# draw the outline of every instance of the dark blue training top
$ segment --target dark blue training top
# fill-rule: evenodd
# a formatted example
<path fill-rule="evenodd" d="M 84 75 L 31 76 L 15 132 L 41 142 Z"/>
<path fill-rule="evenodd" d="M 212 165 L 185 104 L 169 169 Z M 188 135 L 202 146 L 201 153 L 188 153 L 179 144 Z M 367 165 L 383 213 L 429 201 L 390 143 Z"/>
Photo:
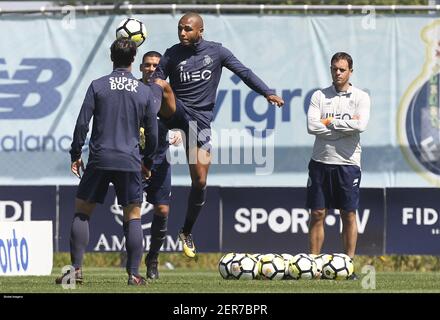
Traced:
<path fill-rule="evenodd" d="M 80 158 L 82 149 L 89 129 L 89 123 L 92 116 L 94 117 L 91 137 L 89 145 L 89 154 L 88 165 L 99 169 L 125 171 L 141 171 L 141 156 L 139 150 L 139 131 L 141 124 L 144 128 L 146 139 L 149 143 L 144 152 L 144 163 L 151 168 L 153 154 L 157 147 L 157 137 L 158 133 L 157 116 L 160 107 L 162 91 L 158 85 L 147 86 L 137 80 L 127 69 L 117 68 L 111 74 L 92 81 L 88 89 L 76 123 L 70 152 L 72 162 Z"/>
<path fill-rule="evenodd" d="M 153 76 L 155 78 L 160 78 L 164 80 L 169 77 L 170 84 L 177 98 L 181 100 L 187 107 L 199 110 L 213 111 L 216 98 L 216 93 L 219 83 L 221 77 L 222 67 L 226 67 L 240 77 L 246 85 L 258 93 L 264 96 L 275 94 L 274 90 L 268 88 L 266 84 L 248 68 L 241 63 L 230 51 L 219 43 L 203 40 L 191 46 L 184 46 L 179 43 L 166 50 Z"/>
<path fill-rule="evenodd" d="M 155 164 L 159 164 L 163 162 L 166 158 L 169 148 L 169 142 L 167 137 L 168 133 L 168 129 L 164 123 L 158 118 L 157 120 L 158 122 L 158 135 L 157 148 L 155 153 L 153 157 L 153 163 Z M 158 85 L 153 84 L 153 82 L 149 82 L 145 85 L 150 86 L 155 87 Z M 138 81 L 143 83 L 141 78 L 137 80 L 140 80 Z M 162 91 L 159 92 L 161 98 Z M 146 141 L 146 145 L 148 145 L 149 141 Z M 143 150 L 141 150 L 142 154 Z"/>
<path fill-rule="evenodd" d="M 169 149 L 169 141 L 167 136 L 168 134 L 168 129 L 164 123 L 159 119 L 157 119 L 158 123 L 158 143 L 155 155 L 153 157 L 153 163 L 155 164 L 159 164 L 166 160 L 167 153 Z M 149 143 L 148 141 L 147 144 Z"/>
<path fill-rule="evenodd" d="M 167 160 L 167 154 L 169 150 L 169 146 L 170 146 L 168 138 L 168 132 L 169 130 L 163 122 L 159 118 L 157 119 L 158 123 L 158 135 L 157 148 L 155 153 L 153 156 L 152 161 L 153 159 L 153 164 L 160 164 L 166 160 Z M 145 145 L 149 146 L 148 145 L 149 141 L 145 141 Z M 141 156 L 143 152 L 142 146 L 141 147 Z"/>

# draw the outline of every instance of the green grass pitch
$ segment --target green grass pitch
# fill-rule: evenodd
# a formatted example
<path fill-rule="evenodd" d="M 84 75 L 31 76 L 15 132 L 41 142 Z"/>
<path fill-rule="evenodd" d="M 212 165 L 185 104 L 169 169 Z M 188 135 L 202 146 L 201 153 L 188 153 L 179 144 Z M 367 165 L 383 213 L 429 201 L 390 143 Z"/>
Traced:
<path fill-rule="evenodd" d="M 0 277 L 0 290 L 1 294 L 34 293 L 169 293 L 440 293 L 440 273 L 436 272 L 377 272 L 375 281 L 376 289 L 362 289 L 362 279 L 358 281 L 301 280 L 282 280 L 278 281 L 258 280 L 245 281 L 237 280 L 223 280 L 217 271 L 200 269 L 194 270 L 188 269 L 160 270 L 160 279 L 153 281 L 142 287 L 127 287 L 127 277 L 123 268 L 111 267 L 101 267 L 99 268 L 87 268 L 83 269 L 84 279 L 84 285 L 77 285 L 75 289 L 64 289 L 54 283 L 55 278 L 61 274 L 61 270 L 54 269 L 51 276 L 32 276 Z"/>

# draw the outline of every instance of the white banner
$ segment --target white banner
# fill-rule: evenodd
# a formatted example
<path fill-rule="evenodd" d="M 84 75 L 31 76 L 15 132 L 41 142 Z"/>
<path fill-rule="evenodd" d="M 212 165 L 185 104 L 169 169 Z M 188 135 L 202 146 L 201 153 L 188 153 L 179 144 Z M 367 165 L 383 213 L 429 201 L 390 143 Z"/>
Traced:
<path fill-rule="evenodd" d="M 50 275 L 52 270 L 53 260 L 53 248 L 52 221 L 3 222 L 0 222 L 0 276 L 33 275 Z"/>

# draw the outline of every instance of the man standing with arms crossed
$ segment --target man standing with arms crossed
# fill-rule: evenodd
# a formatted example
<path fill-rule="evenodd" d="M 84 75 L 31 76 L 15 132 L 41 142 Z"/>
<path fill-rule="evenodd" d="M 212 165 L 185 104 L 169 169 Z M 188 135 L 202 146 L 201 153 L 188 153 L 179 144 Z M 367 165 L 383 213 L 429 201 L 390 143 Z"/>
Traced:
<path fill-rule="evenodd" d="M 231 52 L 220 44 L 203 39 L 204 24 L 200 15 L 191 12 L 184 15 L 178 22 L 178 35 L 180 42 L 166 50 L 154 75 L 155 81 L 164 88 L 164 92 L 160 114 L 169 129 L 180 128 L 185 134 L 185 145 L 192 184 L 189 196 L 184 225 L 179 233 L 179 237 L 183 245 L 184 254 L 193 259 L 196 255 L 196 249 L 191 232 L 194 224 L 205 202 L 208 171 L 211 161 L 210 146 L 210 128 L 217 91 L 222 71 L 222 67 L 226 67 L 237 75 L 252 89 L 266 98 L 268 102 L 280 107 L 285 103 L 282 99 L 248 68 L 241 63 Z M 170 85 L 165 81 L 169 77 Z"/>
<path fill-rule="evenodd" d="M 311 210 L 311 218 L 309 232 L 311 253 L 316 255 L 320 253 L 324 240 L 324 221 L 328 208 L 339 209 L 343 225 L 342 236 L 345 253 L 353 259 L 355 253 L 357 237 L 356 211 L 359 205 L 359 187 L 361 179 L 361 156 L 360 133 L 366 130 L 370 113 L 370 99 L 367 93 L 353 86 L 349 81 L 351 75 L 353 71 L 353 61 L 351 56 L 344 52 L 339 52 L 333 55 L 330 68 L 333 82 L 332 86 L 315 92 L 312 96 L 307 115 L 308 132 L 316 136 L 311 159 L 309 165 L 309 176 L 307 186 L 307 205 Z M 357 279 L 357 275 L 353 273 L 352 279 Z"/>

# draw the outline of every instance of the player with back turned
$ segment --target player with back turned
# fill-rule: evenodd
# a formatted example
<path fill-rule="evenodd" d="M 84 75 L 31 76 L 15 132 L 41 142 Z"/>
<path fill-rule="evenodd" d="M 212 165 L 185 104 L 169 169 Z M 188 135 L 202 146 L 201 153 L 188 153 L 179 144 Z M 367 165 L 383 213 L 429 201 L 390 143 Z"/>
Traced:
<path fill-rule="evenodd" d="M 161 88 L 156 85 L 148 87 L 139 82 L 131 73 L 131 67 L 137 51 L 136 43 L 124 37 L 113 42 L 111 46 L 111 59 L 113 63 L 112 73 L 95 80 L 89 86 L 76 123 L 70 152 L 71 158 L 71 171 L 81 179 L 75 201 L 75 212 L 71 226 L 70 249 L 72 264 L 75 270 L 73 275 L 68 272 L 55 280 L 57 284 L 69 283 L 73 276 L 76 282 L 83 283 L 82 270 L 83 256 L 89 241 L 89 220 L 97 203 L 103 203 L 110 183 L 114 185 L 119 204 L 123 206 L 123 231 L 126 238 L 128 285 L 142 285 L 146 283 L 145 279 L 139 275 L 139 267 L 143 251 L 143 235 L 140 217 L 140 211 L 142 200 L 142 171 L 145 177 L 149 177 L 155 151 L 157 147 L 157 115 L 160 105 Z M 89 147 L 90 151 L 87 166 L 81 178 L 81 171 L 84 167 L 81 155 L 89 128 L 89 123 L 93 116 L 93 125 Z M 145 136 L 149 142 L 144 151 L 143 164 L 141 161 L 139 131 L 142 125 L 145 129 Z"/>

